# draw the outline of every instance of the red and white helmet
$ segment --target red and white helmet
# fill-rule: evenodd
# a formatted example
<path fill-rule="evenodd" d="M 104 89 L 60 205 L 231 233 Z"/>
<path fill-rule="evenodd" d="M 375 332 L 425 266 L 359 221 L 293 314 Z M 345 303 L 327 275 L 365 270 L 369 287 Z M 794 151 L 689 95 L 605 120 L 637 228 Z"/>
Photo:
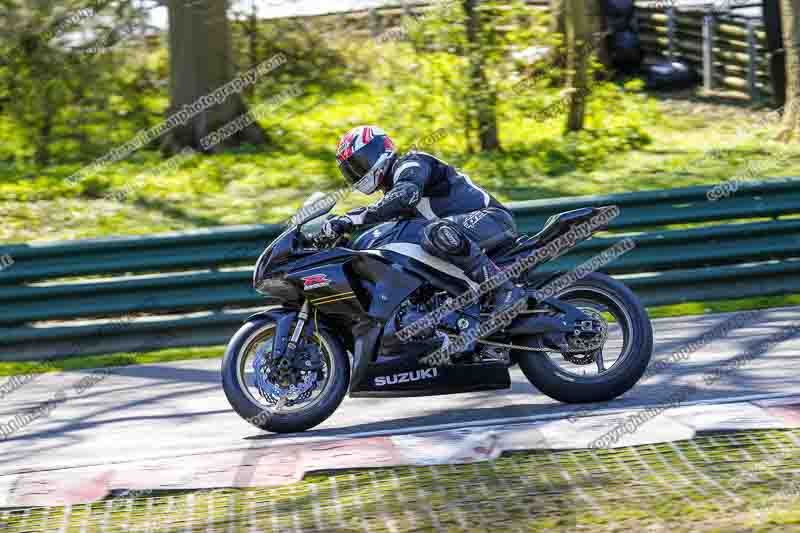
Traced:
<path fill-rule="evenodd" d="M 394 144 L 387 134 L 380 128 L 373 126 L 358 126 L 347 133 L 341 138 L 337 146 L 336 155 L 340 171 L 345 178 L 359 191 L 366 194 L 373 194 L 383 182 L 389 164 L 395 152 Z"/>

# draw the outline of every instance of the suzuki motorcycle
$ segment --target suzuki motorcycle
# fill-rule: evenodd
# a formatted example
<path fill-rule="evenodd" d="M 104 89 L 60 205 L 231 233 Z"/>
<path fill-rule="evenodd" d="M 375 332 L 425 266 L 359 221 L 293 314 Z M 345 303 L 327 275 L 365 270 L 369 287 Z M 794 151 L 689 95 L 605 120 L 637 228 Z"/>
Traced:
<path fill-rule="evenodd" d="M 429 365 L 426 356 L 477 327 L 492 314 L 481 298 L 445 316 L 437 323 L 402 341 L 398 332 L 435 312 L 449 300 L 476 288 L 460 269 L 425 252 L 417 242 L 426 219 L 398 220 L 377 225 L 352 238 L 340 237 L 331 242 L 308 230 L 336 205 L 332 203 L 298 220 L 269 245 L 256 263 L 253 280 L 254 289 L 264 296 L 268 309 L 250 316 L 228 343 L 222 366 L 222 382 L 227 399 L 238 414 L 261 429 L 278 433 L 303 431 L 321 423 L 335 411 L 347 393 L 352 397 L 396 397 L 510 389 L 510 367 L 518 365 L 531 384 L 549 397 L 568 404 L 611 400 L 632 388 L 645 371 L 651 357 L 653 341 L 650 321 L 640 301 L 626 286 L 604 274 L 592 272 L 546 298 L 539 290 L 561 274 L 537 274 L 536 265 L 514 280 L 526 290 L 528 308 L 498 330 L 463 347 L 465 351 L 452 354 L 444 364 Z M 500 268 L 506 268 L 609 208 L 581 208 L 551 217 L 539 233 L 521 237 L 487 253 Z"/>

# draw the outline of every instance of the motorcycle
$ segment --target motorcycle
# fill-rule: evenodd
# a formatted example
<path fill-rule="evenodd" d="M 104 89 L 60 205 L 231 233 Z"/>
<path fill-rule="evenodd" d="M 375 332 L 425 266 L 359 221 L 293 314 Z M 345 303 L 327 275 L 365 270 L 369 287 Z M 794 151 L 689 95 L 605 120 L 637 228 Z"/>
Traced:
<path fill-rule="evenodd" d="M 304 431 L 321 423 L 334 413 L 347 393 L 352 397 L 399 397 L 510 389 L 510 368 L 517 364 L 531 384 L 549 397 L 568 404 L 609 401 L 631 389 L 644 373 L 653 352 L 652 329 L 647 313 L 637 297 L 623 283 L 593 271 L 551 294 L 543 290 L 563 273 L 541 275 L 533 266 L 514 280 L 525 289 L 527 308 L 486 336 L 462 340 L 492 316 L 489 305 L 476 296 L 451 311 L 453 301 L 464 294 L 476 294 L 477 286 L 458 268 L 425 252 L 417 242 L 425 219 L 402 219 L 377 225 L 352 238 L 342 236 L 330 242 L 311 230 L 336 204 L 331 201 L 295 221 L 263 251 L 254 268 L 253 285 L 270 307 L 249 317 L 228 343 L 222 366 L 222 384 L 228 400 L 238 415 L 263 430 L 281 433 Z M 487 253 L 500 268 L 507 270 L 614 206 L 576 209 L 552 216 L 537 235 L 524 235 Z M 462 338 L 459 350 L 433 365 L 431 354 Z"/>

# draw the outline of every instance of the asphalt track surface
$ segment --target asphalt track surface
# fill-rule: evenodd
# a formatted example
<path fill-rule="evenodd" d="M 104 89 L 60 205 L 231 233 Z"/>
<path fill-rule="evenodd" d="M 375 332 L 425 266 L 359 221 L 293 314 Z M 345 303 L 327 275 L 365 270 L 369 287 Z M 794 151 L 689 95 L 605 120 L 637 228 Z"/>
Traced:
<path fill-rule="evenodd" d="M 439 429 L 489 425 L 505 425 L 541 419 L 563 418 L 588 409 L 603 411 L 657 404 L 667 401 L 675 392 L 688 391 L 687 403 L 723 403 L 755 397 L 777 397 L 800 392 L 800 307 L 766 310 L 753 320 L 704 345 L 687 358 L 643 379 L 632 391 L 611 402 L 578 406 L 561 404 L 536 391 L 517 368 L 513 368 L 511 390 L 428 397 L 389 399 L 345 399 L 337 412 L 319 427 L 301 434 L 283 435 L 263 433 L 241 419 L 230 407 L 220 387 L 220 359 L 114 368 L 107 377 L 83 390 L 75 386 L 88 375 L 87 371 L 42 375 L 0 400 L 0 423 L 6 423 L 23 410 L 37 408 L 63 391 L 65 400 L 52 407 L 48 413 L 0 441 L 0 475 L 62 467 L 107 464 L 156 457 L 176 457 L 176 461 L 186 461 L 191 454 L 213 450 L 230 450 L 284 443 L 368 435 L 412 433 Z M 729 320 L 731 315 L 722 314 L 654 320 L 655 346 L 654 360 L 673 360 L 672 354 Z M 766 340 L 792 332 L 797 333 L 763 351 Z M 710 384 L 708 378 L 718 368 L 728 369 Z M 744 357 L 747 363 L 734 366 L 731 361 Z"/>

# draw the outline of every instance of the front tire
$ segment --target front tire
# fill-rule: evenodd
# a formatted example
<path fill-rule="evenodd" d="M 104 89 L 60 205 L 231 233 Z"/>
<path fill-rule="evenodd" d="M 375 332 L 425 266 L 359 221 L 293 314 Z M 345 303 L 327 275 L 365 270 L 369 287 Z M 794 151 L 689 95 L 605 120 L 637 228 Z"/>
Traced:
<path fill-rule="evenodd" d="M 546 354 L 521 351 L 515 353 L 522 371 L 531 384 L 549 397 L 564 403 L 584 403 L 609 401 L 630 390 L 643 375 L 649 363 L 653 349 L 652 327 L 645 309 L 634 293 L 623 284 L 603 274 L 591 273 L 571 286 L 567 287 L 554 296 L 562 301 L 581 299 L 603 299 L 622 308 L 622 315 L 627 327 L 625 343 L 627 352 L 626 357 L 603 373 L 593 376 L 578 376 L 563 369 Z M 538 339 L 528 338 L 515 339 L 515 343 L 526 345 L 540 345 Z"/>
<path fill-rule="evenodd" d="M 312 428 L 325 420 L 336 410 L 346 394 L 349 384 L 350 369 L 349 358 L 338 340 L 323 328 L 314 334 L 315 341 L 323 348 L 328 361 L 329 372 L 318 400 L 307 407 L 293 411 L 270 412 L 269 406 L 258 401 L 259 396 L 249 389 L 246 374 L 247 356 L 260 340 L 269 339 L 270 332 L 274 333 L 276 325 L 273 321 L 265 319 L 246 322 L 229 341 L 222 364 L 222 385 L 227 398 L 234 410 L 244 419 L 262 430 L 280 433 L 300 432 Z"/>

